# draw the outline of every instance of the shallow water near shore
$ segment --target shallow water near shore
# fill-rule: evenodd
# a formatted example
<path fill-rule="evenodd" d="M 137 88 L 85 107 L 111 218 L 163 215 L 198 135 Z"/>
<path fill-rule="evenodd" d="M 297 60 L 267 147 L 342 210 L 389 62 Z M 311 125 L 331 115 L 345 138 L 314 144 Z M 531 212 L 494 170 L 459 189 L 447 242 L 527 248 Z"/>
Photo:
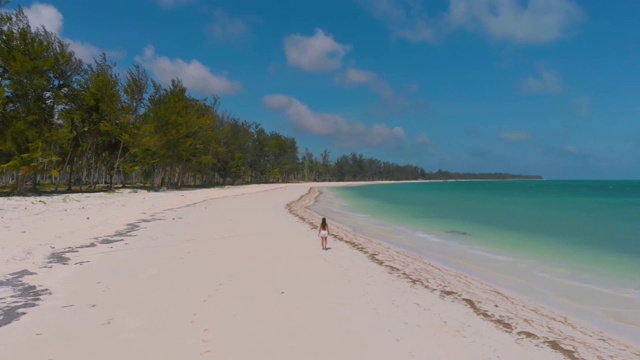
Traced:
<path fill-rule="evenodd" d="M 332 188 L 325 188 L 311 209 L 358 232 L 420 255 L 433 262 L 473 276 L 511 293 L 530 299 L 551 309 L 636 343 L 640 337 L 640 181 L 483 181 L 475 182 L 404 183 Z"/>

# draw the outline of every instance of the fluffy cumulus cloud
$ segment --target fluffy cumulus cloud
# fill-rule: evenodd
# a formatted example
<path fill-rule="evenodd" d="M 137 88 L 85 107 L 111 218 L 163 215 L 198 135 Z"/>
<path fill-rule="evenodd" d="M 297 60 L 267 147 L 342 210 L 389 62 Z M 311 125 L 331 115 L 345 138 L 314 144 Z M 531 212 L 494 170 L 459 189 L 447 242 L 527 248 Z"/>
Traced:
<path fill-rule="evenodd" d="M 542 67 L 540 67 L 538 76 L 533 76 L 526 79 L 522 82 L 521 87 L 522 91 L 529 94 L 558 93 L 563 91 L 563 86 L 561 81 L 556 74 L 546 70 Z"/>
<path fill-rule="evenodd" d="M 450 0 L 450 9 L 447 17 L 448 25 L 456 28 L 479 29 L 492 38 L 511 41 L 518 43 L 530 43 L 535 44 L 546 43 L 558 39 L 564 35 L 585 18 L 585 12 L 572 0 L 530 0 L 526 1 L 516 0 Z"/>
<path fill-rule="evenodd" d="M 171 59 L 167 57 L 156 54 L 154 47 L 150 45 L 144 49 L 143 55 L 135 57 L 135 60 L 152 73 L 161 84 L 170 84 L 173 79 L 179 78 L 188 89 L 206 95 L 224 95 L 238 92 L 241 88 L 240 83 L 229 80 L 225 75 L 216 75 L 212 73 L 210 69 L 198 61 L 194 59 L 188 62 L 181 59 Z"/>
<path fill-rule="evenodd" d="M 405 133 L 403 129 L 399 127 L 390 128 L 383 124 L 375 124 L 369 130 L 365 130 L 364 135 L 366 144 L 373 146 L 380 146 L 395 142 L 396 140 L 405 138 Z"/>
<path fill-rule="evenodd" d="M 238 18 L 231 18 L 228 14 L 221 10 L 216 10 L 214 21 L 207 26 L 207 31 L 215 42 L 236 42 L 245 38 L 249 32 L 249 27 L 245 22 Z"/>
<path fill-rule="evenodd" d="M 337 145 L 346 148 L 357 148 L 365 146 L 375 147 L 395 144 L 405 139 L 405 131 L 399 127 L 390 128 L 383 124 L 376 124 L 370 127 L 360 123 L 353 123 L 338 115 L 313 112 L 307 105 L 292 97 L 280 94 L 274 94 L 263 97 L 263 104 L 267 109 L 282 113 L 287 117 L 294 128 L 316 135 L 333 137 Z"/>
<path fill-rule="evenodd" d="M 528 141 L 531 137 L 529 133 L 528 132 L 520 131 L 503 131 L 498 134 L 498 138 L 506 142 L 511 143 L 519 143 Z"/>
<path fill-rule="evenodd" d="M 381 79 L 373 72 L 358 69 L 354 66 L 351 66 L 347 71 L 342 74 L 337 75 L 334 80 L 338 84 L 347 87 L 352 87 L 362 85 L 368 86 L 372 90 L 384 97 L 390 97 L 394 95 L 394 90 L 387 82 Z"/>
<path fill-rule="evenodd" d="M 314 36 L 304 36 L 300 34 L 288 35 L 284 40 L 284 49 L 288 64 L 310 72 L 328 72 L 337 70 L 341 68 L 343 58 L 352 46 L 338 43 L 334 40 L 332 35 L 326 33 L 320 29 L 316 29 Z"/>
<path fill-rule="evenodd" d="M 449 0 L 448 10 L 439 14 L 428 14 L 423 7 L 427 0 L 356 0 L 387 25 L 395 36 L 412 41 L 423 41 L 434 42 L 443 37 L 449 32 L 459 29 L 465 29 L 471 31 L 480 31 L 493 39 L 503 40 L 517 43 L 540 44 L 556 40 L 570 33 L 574 27 L 586 18 L 584 10 L 573 0 Z"/>
<path fill-rule="evenodd" d="M 27 17 L 32 28 L 38 28 L 43 27 L 48 31 L 58 35 L 62 34 L 63 24 L 63 16 L 56 7 L 49 4 L 34 3 L 31 7 L 24 8 L 24 12 Z"/>
<path fill-rule="evenodd" d="M 93 62 L 93 58 L 98 58 L 103 51 L 90 43 L 82 42 L 66 38 L 62 36 L 63 24 L 64 20 L 63 16 L 55 6 L 48 4 L 35 3 L 30 7 L 24 9 L 25 14 L 29 20 L 30 26 L 34 29 L 43 27 L 48 31 L 57 35 L 65 42 L 69 44 L 70 49 L 74 52 L 77 57 L 85 62 Z M 120 52 L 111 52 L 105 51 L 107 55 L 118 58 L 124 57 Z"/>
<path fill-rule="evenodd" d="M 85 63 L 89 63 L 98 58 L 102 52 L 99 48 L 89 43 L 77 41 L 66 39 L 66 41 L 69 45 L 70 49 L 75 53 L 76 57 L 82 59 Z M 116 52 L 105 52 L 108 56 L 121 57 L 120 53 Z"/>
<path fill-rule="evenodd" d="M 407 113 L 424 111 L 426 108 L 426 103 L 419 101 L 415 101 L 396 93 L 392 86 L 373 72 L 360 69 L 352 64 L 347 70 L 335 76 L 334 81 L 337 85 L 349 88 L 360 86 L 365 86 L 379 95 L 381 98 L 373 108 L 373 116 L 380 118 L 395 116 Z M 406 91 L 412 92 L 411 88 Z"/>
<path fill-rule="evenodd" d="M 268 109 L 280 112 L 286 115 L 294 127 L 300 130 L 317 135 L 335 135 L 347 131 L 349 127 L 346 120 L 338 115 L 317 113 L 310 110 L 308 106 L 296 99 L 285 95 L 277 94 L 265 96 L 263 100 L 264 106 Z"/>
<path fill-rule="evenodd" d="M 426 133 L 420 133 L 417 138 L 416 140 L 416 144 L 423 146 L 432 146 L 433 144 L 432 140 L 430 139 Z"/>

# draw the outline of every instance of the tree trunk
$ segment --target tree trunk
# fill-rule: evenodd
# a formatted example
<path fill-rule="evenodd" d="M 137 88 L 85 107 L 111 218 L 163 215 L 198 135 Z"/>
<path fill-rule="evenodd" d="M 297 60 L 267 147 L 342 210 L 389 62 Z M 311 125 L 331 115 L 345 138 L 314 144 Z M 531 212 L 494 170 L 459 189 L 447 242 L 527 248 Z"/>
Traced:
<path fill-rule="evenodd" d="M 65 161 L 65 163 L 63 167 L 63 171 L 61 172 L 57 182 L 56 181 L 55 192 L 57 192 L 58 191 L 60 184 L 62 180 L 62 174 L 68 169 L 68 165 L 73 151 L 73 149 L 71 149 Z"/>
<path fill-rule="evenodd" d="M 124 173 L 124 171 L 122 167 L 121 166 L 120 171 L 121 175 L 122 187 L 125 188 L 127 187 L 127 179 Z"/>
<path fill-rule="evenodd" d="M 69 169 L 69 175 L 68 182 L 67 191 L 71 191 L 75 174 L 75 170 L 76 160 L 75 156 L 74 156 L 71 162 Z"/>
<path fill-rule="evenodd" d="M 17 187 L 16 194 L 20 195 L 25 193 L 24 192 L 24 191 L 26 183 L 26 174 L 25 174 L 23 169 L 20 169 L 18 173 L 17 180 Z"/>
<path fill-rule="evenodd" d="M 113 168 L 111 173 L 110 190 L 113 191 L 114 189 L 114 181 L 115 175 L 117 171 L 117 167 L 118 167 L 121 160 L 121 156 L 123 147 L 124 146 L 124 142 L 122 139 L 120 145 L 118 152 L 115 163 L 114 162 Z"/>
<path fill-rule="evenodd" d="M 35 193 L 39 192 L 38 191 L 37 187 L 38 183 L 38 173 L 36 172 L 34 172 L 32 180 L 32 191 Z"/>

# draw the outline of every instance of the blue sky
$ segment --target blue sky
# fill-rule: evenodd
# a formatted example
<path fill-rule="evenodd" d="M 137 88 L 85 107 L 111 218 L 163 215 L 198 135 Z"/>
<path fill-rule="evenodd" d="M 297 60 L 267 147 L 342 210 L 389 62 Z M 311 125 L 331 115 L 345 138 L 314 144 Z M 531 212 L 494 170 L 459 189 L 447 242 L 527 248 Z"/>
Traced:
<path fill-rule="evenodd" d="M 551 179 L 640 179 L 640 24 L 640 1 L 562 0 L 339 0 L 310 1 L 292 0 L 112 0 L 108 1 L 64 0 L 37 2 L 13 0 L 9 7 L 22 6 L 32 22 L 59 34 L 82 59 L 89 60 L 105 51 L 122 71 L 140 63 L 157 81 L 167 84 L 178 76 L 196 97 L 220 95 L 223 109 L 243 120 L 259 122 L 266 129 L 297 138 L 300 149 L 308 148 L 317 154 L 328 147 L 333 157 L 353 151 L 385 160 L 422 166 L 429 171 L 438 170 L 538 174 Z"/>

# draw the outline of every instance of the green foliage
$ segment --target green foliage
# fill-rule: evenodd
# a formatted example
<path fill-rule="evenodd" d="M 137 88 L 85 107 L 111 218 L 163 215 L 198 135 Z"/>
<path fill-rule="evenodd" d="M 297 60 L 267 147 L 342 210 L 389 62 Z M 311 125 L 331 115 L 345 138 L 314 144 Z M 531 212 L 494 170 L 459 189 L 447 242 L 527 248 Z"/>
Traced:
<path fill-rule="evenodd" d="M 121 84 L 119 76 L 115 71 L 115 64 L 108 61 L 104 53 L 92 63 L 87 66 L 79 86 L 79 93 L 77 107 L 79 124 L 76 123 L 78 139 L 84 158 L 91 161 L 87 165 L 94 172 L 101 167 L 106 168 L 112 180 L 110 184 L 112 189 L 114 185 L 113 177 L 117 167 L 121 160 L 126 143 L 130 136 L 130 118 L 125 115 L 125 107 L 121 90 Z M 90 182 L 94 189 L 96 184 L 93 178 Z"/>
<path fill-rule="evenodd" d="M 544 179 L 540 176 L 524 175 L 501 173 L 469 173 L 451 172 L 439 169 L 435 172 L 427 173 L 423 174 L 423 178 L 431 180 L 469 180 L 473 179 L 494 180 L 539 180 Z"/>
<path fill-rule="evenodd" d="M 355 153 L 342 155 L 332 162 L 327 148 L 316 157 L 308 148 L 300 154 L 296 139 L 265 130 L 259 123 L 244 121 L 219 111 L 219 98 L 194 98 L 179 79 L 174 79 L 168 87 L 152 81 L 144 70 L 136 65 L 122 77 L 104 53 L 91 64 L 83 64 L 59 37 L 43 29 L 32 30 L 22 9 L 12 11 L 0 11 L 0 172 L 11 172 L 19 180 L 9 185 L 20 193 L 26 184 L 30 179 L 34 189 L 40 181 L 43 188 L 57 188 L 62 182 L 66 182 L 67 190 L 80 189 L 87 185 L 94 189 L 113 189 L 117 184 L 124 186 L 131 183 L 162 187 L 203 186 L 227 184 L 300 181 L 354 181 L 470 178 L 474 175 L 443 172 L 427 173 L 421 167 L 384 162 Z M 509 178 L 509 174 L 483 174 L 497 178 Z M 0 0 L 0 7 L 7 4 Z"/>
<path fill-rule="evenodd" d="M 57 134 L 61 127 L 59 114 L 68 104 L 74 82 L 81 70 L 81 63 L 68 48 L 66 44 L 55 35 L 42 28 L 32 30 L 23 9 L 19 8 L 10 14 L 3 13 L 1 18 L 0 37 L 0 79 L 3 87 L 0 117 L 1 132 L 0 137 L 0 150 L 5 167 L 19 172 L 18 191 L 22 191 L 26 175 L 36 176 L 55 164 L 58 158 L 56 150 L 59 145 L 56 141 L 61 138 Z M 32 182 L 35 189 L 36 180 Z"/>

